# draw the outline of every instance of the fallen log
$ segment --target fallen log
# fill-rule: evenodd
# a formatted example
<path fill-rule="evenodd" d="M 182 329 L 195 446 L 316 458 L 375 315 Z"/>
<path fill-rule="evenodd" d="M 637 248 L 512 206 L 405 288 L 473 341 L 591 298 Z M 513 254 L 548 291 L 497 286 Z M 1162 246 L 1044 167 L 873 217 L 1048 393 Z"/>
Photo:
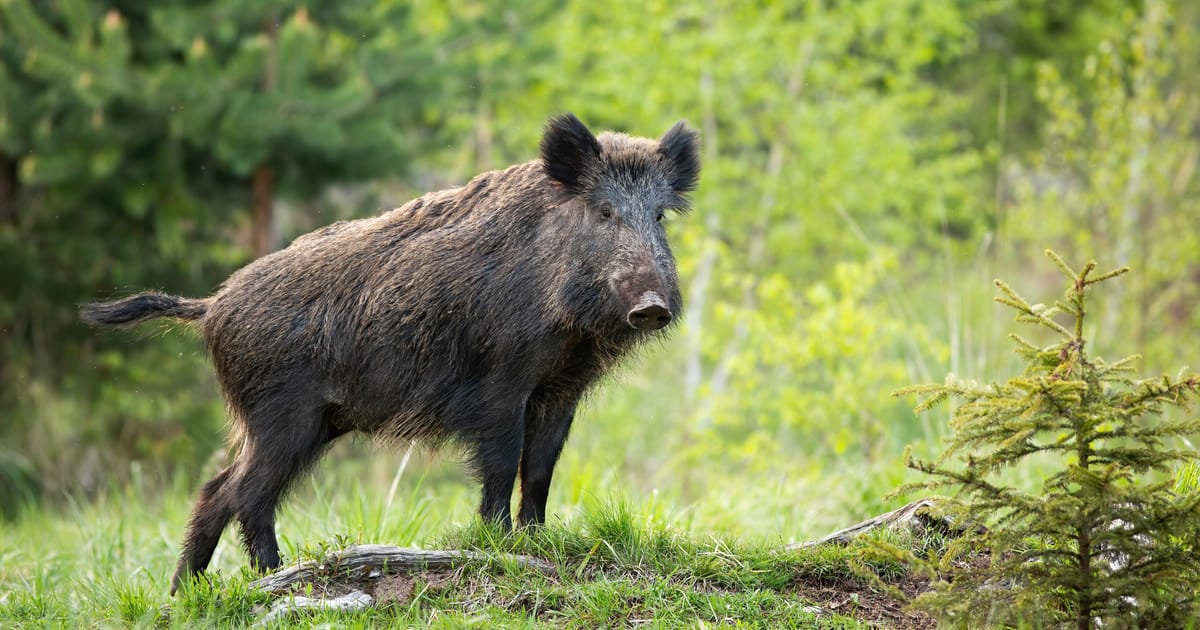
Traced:
<path fill-rule="evenodd" d="M 933 530 L 945 534 L 961 533 L 961 528 L 954 525 L 948 518 L 936 516 L 930 510 L 937 504 L 935 499 L 926 498 L 908 504 L 898 509 L 871 518 L 846 528 L 833 532 L 819 539 L 789 544 L 784 547 L 785 550 L 797 550 L 832 544 L 837 545 L 846 545 L 859 536 L 880 528 L 889 528 L 897 530 L 905 530 L 914 535 L 922 535 Z"/>
<path fill-rule="evenodd" d="M 345 595 L 332 598 L 312 598 L 301 596 L 294 596 L 281 599 L 275 602 L 269 611 L 250 627 L 257 628 L 268 627 L 274 622 L 300 611 L 311 610 L 324 610 L 353 611 L 360 610 L 370 607 L 373 603 L 373 597 L 360 591 L 356 590 Z"/>
<path fill-rule="evenodd" d="M 321 559 L 303 561 L 250 583 L 252 588 L 274 593 L 287 592 L 295 585 L 311 582 L 320 577 L 333 575 L 356 578 L 376 577 L 385 573 L 414 572 L 457 568 L 470 562 L 510 562 L 522 568 L 532 569 L 551 575 L 556 574 L 556 567 L 544 559 L 514 554 L 492 554 L 468 550 L 422 550 L 383 545 L 366 544 L 353 546 L 333 552 Z"/>

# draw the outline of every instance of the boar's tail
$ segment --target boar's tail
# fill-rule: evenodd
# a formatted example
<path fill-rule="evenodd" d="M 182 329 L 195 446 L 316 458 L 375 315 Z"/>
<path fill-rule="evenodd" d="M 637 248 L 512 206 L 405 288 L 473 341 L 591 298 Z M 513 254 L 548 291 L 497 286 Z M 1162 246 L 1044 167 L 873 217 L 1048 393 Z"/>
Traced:
<path fill-rule="evenodd" d="M 186 320 L 194 320 L 202 318 L 207 310 L 209 300 L 183 298 L 156 292 L 148 292 L 113 301 L 85 304 L 80 307 L 81 318 L 87 323 L 95 326 L 136 324 L 146 320 L 163 317 Z"/>

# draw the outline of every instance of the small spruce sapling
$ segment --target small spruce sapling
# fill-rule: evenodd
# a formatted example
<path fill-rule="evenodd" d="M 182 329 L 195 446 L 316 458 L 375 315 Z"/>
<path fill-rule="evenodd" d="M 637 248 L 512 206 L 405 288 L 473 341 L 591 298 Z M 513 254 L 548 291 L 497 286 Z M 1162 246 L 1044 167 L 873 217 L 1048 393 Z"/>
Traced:
<path fill-rule="evenodd" d="M 1027 362 L 1023 375 L 1002 382 L 982 385 L 948 380 L 947 385 L 922 385 L 896 392 L 925 396 L 915 409 L 919 414 L 950 398 L 961 401 L 951 419 L 952 434 L 945 452 L 934 461 L 916 460 L 907 452 L 907 465 L 933 478 L 900 490 L 938 489 L 955 493 L 941 508 L 970 534 L 950 542 L 935 566 L 935 588 L 915 602 L 954 626 L 977 627 L 984 624 L 1095 627 L 1185 627 L 1200 616 L 1200 494 L 1195 485 L 1171 478 L 1191 472 L 1198 455 L 1186 439 L 1200 432 L 1200 418 L 1178 420 L 1162 414 L 1169 407 L 1186 408 L 1200 390 L 1200 375 L 1182 371 L 1175 377 L 1134 380 L 1128 376 L 1136 355 L 1111 363 L 1090 355 L 1084 333 L 1087 299 L 1092 286 L 1125 273 L 1126 268 L 1094 276 L 1095 262 L 1076 272 L 1053 252 L 1046 253 L 1070 279 L 1064 298 L 1051 306 L 1031 305 L 1001 280 L 996 301 L 1018 311 L 1017 320 L 1050 330 L 1058 341 L 1041 348 L 1014 333 L 1017 351 Z M 1001 473 L 1035 458 L 1052 463 L 1051 473 L 1030 493 L 1005 482 Z"/>

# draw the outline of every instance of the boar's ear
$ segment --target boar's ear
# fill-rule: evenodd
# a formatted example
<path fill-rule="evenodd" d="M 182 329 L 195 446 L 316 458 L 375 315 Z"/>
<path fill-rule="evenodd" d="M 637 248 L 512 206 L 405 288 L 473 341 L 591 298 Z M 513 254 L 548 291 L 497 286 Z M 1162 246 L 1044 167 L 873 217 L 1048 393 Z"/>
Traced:
<path fill-rule="evenodd" d="M 697 184 L 700 167 L 700 163 L 698 151 L 698 132 L 690 127 L 683 121 L 679 121 L 663 135 L 659 142 L 659 151 L 672 164 L 671 186 L 676 193 L 681 195 L 694 190 Z"/>
<path fill-rule="evenodd" d="M 546 174 L 554 180 L 560 183 L 571 193 L 578 194 L 583 191 L 585 181 L 598 165 L 601 148 L 599 142 L 586 126 L 572 112 L 550 118 L 546 126 L 540 145 L 540 151 Z"/>

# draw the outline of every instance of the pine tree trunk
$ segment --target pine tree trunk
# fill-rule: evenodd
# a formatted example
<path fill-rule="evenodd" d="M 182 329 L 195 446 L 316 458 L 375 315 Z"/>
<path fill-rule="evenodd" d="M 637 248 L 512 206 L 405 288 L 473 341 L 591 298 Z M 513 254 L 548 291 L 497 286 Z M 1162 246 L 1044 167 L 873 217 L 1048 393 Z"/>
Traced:
<path fill-rule="evenodd" d="M 1077 540 L 1080 584 L 1078 602 L 1077 626 L 1079 630 L 1089 630 L 1092 626 L 1091 542 L 1091 525 L 1087 508 L 1085 505 L 1079 517 Z M 1078 428 L 1076 433 L 1078 464 L 1082 470 L 1090 471 L 1091 444 Z M 1080 315 L 1076 320 L 1076 340 L 1082 340 L 1082 325 L 1083 319 Z"/>
<path fill-rule="evenodd" d="M 1079 606 L 1077 618 L 1077 626 L 1079 630 L 1090 630 L 1092 626 L 1092 610 L 1090 572 L 1090 534 L 1085 523 L 1081 523 L 1081 528 L 1078 536 L 1079 554 L 1079 569 L 1082 580 L 1080 589 Z"/>
<path fill-rule="evenodd" d="M 252 245 L 255 258 L 264 256 L 273 250 L 273 203 L 275 179 L 273 168 L 266 164 L 260 164 L 255 170 L 252 177 Z M 272 17 L 263 22 L 263 29 L 269 41 L 261 85 L 262 92 L 272 92 L 275 88 L 277 69 L 277 19 Z"/>
<path fill-rule="evenodd" d="M 257 167 L 253 174 L 252 181 L 252 193 L 253 203 L 252 244 L 255 258 L 261 257 L 271 252 L 273 248 L 273 215 L 274 171 L 270 166 L 264 164 Z"/>

